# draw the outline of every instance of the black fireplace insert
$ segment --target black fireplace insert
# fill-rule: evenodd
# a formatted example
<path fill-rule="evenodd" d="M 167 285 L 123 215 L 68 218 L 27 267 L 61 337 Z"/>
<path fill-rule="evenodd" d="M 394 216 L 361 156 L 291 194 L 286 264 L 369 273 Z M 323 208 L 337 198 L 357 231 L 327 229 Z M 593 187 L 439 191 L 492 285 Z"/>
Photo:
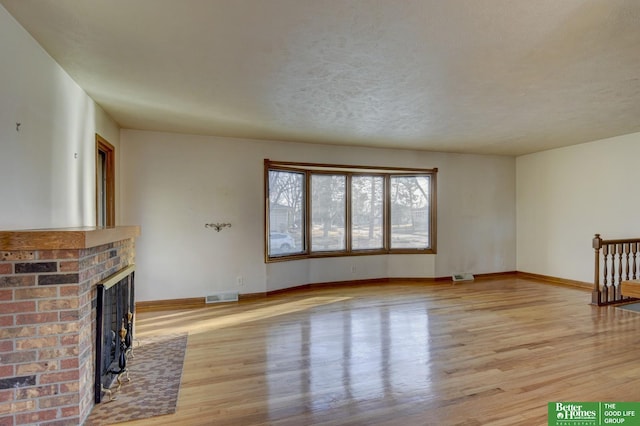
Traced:
<path fill-rule="evenodd" d="M 96 313 L 95 392 L 95 403 L 100 403 L 105 392 L 113 400 L 111 388 L 116 380 L 120 386 L 123 375 L 128 378 L 127 359 L 131 355 L 133 338 L 133 319 L 135 307 L 134 277 L 136 269 L 131 265 L 109 277 L 97 285 Z"/>

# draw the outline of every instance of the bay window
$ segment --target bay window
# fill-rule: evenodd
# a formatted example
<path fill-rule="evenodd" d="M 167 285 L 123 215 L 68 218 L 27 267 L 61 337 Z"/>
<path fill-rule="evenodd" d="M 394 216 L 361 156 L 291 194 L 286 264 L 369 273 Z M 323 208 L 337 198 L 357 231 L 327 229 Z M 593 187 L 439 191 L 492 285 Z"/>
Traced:
<path fill-rule="evenodd" d="M 266 262 L 312 257 L 392 253 L 436 253 L 436 169 L 411 169 L 281 162 L 265 160 L 265 258 Z"/>

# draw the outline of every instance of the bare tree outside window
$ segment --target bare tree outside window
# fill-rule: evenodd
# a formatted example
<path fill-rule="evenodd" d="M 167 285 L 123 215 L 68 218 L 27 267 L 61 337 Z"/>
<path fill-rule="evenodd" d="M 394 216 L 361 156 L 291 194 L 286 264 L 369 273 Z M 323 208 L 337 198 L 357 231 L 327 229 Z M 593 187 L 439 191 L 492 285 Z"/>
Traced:
<path fill-rule="evenodd" d="M 346 249 L 345 232 L 345 222 L 346 212 L 345 197 L 346 179 L 344 175 L 335 175 L 313 174 L 311 177 L 311 190 L 312 196 L 311 219 L 312 228 L 311 239 L 311 251 L 337 251 Z"/>
<path fill-rule="evenodd" d="M 391 176 L 391 183 L 391 248 L 412 248 L 419 249 L 429 247 L 429 176 Z"/>
<path fill-rule="evenodd" d="M 351 199 L 352 203 L 351 218 L 352 250 L 359 250 L 382 249 L 384 246 L 383 223 L 384 219 L 383 212 L 383 196 L 384 178 L 381 176 L 353 176 L 351 184 Z"/>

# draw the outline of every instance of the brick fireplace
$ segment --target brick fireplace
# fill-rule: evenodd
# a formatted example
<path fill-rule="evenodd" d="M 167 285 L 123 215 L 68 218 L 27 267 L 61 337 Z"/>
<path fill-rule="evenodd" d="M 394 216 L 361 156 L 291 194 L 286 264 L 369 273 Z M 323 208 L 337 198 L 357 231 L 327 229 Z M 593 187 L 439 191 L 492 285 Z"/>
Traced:
<path fill-rule="evenodd" d="M 83 423 L 94 405 L 95 321 L 96 285 L 109 276 L 134 263 L 135 239 L 141 233 L 138 226 L 121 227 L 12 231 L 0 231 L 0 425 L 40 424 L 45 425 L 77 425 Z"/>

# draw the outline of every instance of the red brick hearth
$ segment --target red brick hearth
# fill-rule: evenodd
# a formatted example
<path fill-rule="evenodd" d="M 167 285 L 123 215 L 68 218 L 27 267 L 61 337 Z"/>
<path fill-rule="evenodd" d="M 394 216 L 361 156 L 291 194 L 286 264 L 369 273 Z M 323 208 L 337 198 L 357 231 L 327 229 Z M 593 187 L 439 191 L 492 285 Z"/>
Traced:
<path fill-rule="evenodd" d="M 134 263 L 135 247 L 134 238 L 140 234 L 139 226 L 126 227 L 66 229 L 22 231 L 0 231 L 0 425 L 40 424 L 45 425 L 78 425 L 84 421 L 93 407 L 94 372 L 95 310 L 96 283 Z"/>

